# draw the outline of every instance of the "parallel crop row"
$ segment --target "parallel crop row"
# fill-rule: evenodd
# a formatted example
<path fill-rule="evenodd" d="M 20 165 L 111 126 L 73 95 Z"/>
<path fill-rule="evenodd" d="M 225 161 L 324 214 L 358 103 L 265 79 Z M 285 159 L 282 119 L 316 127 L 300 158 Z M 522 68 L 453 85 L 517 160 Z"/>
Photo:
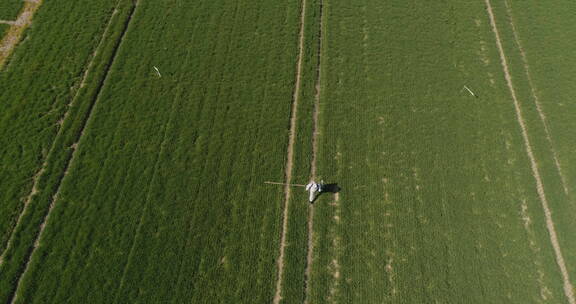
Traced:
<path fill-rule="evenodd" d="M 565 262 L 573 287 L 576 283 L 576 241 L 572 236 L 576 228 L 576 223 L 572 215 L 576 213 L 576 192 L 572 185 L 576 177 L 574 173 L 576 158 L 573 152 L 575 148 L 572 129 L 576 126 L 573 115 L 576 106 L 571 102 L 576 86 L 567 79 L 576 71 L 573 66 L 564 64 L 575 39 L 569 34 L 575 22 L 566 11 L 575 5 L 570 2 L 543 5 L 534 1 L 528 2 L 521 7 L 514 5 L 512 1 L 494 2 L 494 12 L 513 82 L 526 122 L 526 126 L 535 156 L 537 160 L 544 190 L 551 213 L 550 218 L 553 222 L 558 238 L 560 253 Z M 554 22 L 549 22 L 550 16 L 554 16 Z"/>
<path fill-rule="evenodd" d="M 306 184 L 310 178 L 312 156 L 313 114 L 317 76 L 319 44 L 319 2 L 315 0 L 306 0 L 306 13 L 304 21 L 304 44 L 301 77 L 301 84 L 297 117 L 297 124 L 294 151 L 292 182 L 300 184 Z M 308 193 L 302 188 L 293 188 L 289 205 L 288 224 L 285 253 L 284 277 L 282 279 L 281 294 L 283 303 L 297 303 L 303 301 L 305 284 L 304 279 L 306 264 L 306 252 L 308 233 L 307 229 L 308 209 Z"/>
<path fill-rule="evenodd" d="M 399 303 L 442 302 L 530 302 L 543 297 L 563 300 L 562 279 L 558 272 L 530 165 L 525 149 L 483 2 L 408 3 L 404 1 L 365 1 L 350 3 L 325 1 L 327 14 L 323 68 L 325 72 L 321 108 L 322 118 L 319 171 L 341 183 L 340 201 L 333 204 L 318 204 L 315 223 L 318 240 L 315 252 L 312 302 L 317 303 L 332 299 L 342 302 L 367 303 L 384 300 Z M 477 99 L 461 89 L 467 84 L 477 95 Z"/>
<path fill-rule="evenodd" d="M 43 227 L 52 207 L 63 177 L 67 170 L 75 148 L 74 145 L 78 140 L 85 127 L 89 115 L 96 101 L 106 75 L 109 69 L 134 6 L 131 0 L 119 1 L 114 12 L 87 68 L 86 76 L 82 78 L 82 83 L 69 105 L 66 114 L 62 117 L 61 127 L 50 148 L 46 151 L 47 155 L 36 186 L 38 190 L 24 210 L 19 224 L 14 228 L 4 256 L 4 262 L 0 267 L 3 277 L 1 283 L 3 287 L 1 295 L 4 299 L 13 297 L 19 287 L 20 279 L 28 269 L 29 263 L 33 266 L 37 259 L 31 260 L 35 257 L 33 253 L 35 249 Z"/>
<path fill-rule="evenodd" d="M 159 302 L 207 301 L 231 303 L 268 302 L 273 298 L 280 222 L 282 190 L 263 185 L 264 180 L 278 180 L 283 176 L 297 37 L 298 6 L 296 1 L 272 5 L 268 2 L 206 1 L 199 3 L 142 1 L 138 2 L 127 32 L 105 82 L 60 188 L 60 192 L 21 286 L 18 300 L 24 303 L 44 301 L 124 303 L 140 301 Z M 158 68 L 162 76 L 155 75 L 154 66 Z M 89 89 L 79 96 L 90 96 Z"/>

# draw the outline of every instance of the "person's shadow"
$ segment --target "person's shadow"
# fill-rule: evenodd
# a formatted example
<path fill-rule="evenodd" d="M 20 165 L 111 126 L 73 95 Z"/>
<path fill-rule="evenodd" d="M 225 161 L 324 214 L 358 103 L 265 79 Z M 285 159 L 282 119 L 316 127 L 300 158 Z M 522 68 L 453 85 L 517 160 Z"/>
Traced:
<path fill-rule="evenodd" d="M 339 187 L 337 183 L 332 183 L 330 184 L 325 184 L 322 188 L 323 192 L 337 193 L 340 192 L 341 188 Z"/>

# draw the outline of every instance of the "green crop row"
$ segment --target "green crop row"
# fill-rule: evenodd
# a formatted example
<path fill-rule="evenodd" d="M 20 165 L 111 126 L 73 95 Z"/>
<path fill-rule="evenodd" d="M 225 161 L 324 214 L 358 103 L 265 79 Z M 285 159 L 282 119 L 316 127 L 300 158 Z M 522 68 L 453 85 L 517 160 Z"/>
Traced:
<path fill-rule="evenodd" d="M 324 1 L 326 13 L 323 60 L 319 170 L 342 185 L 337 203 L 331 198 L 321 198 L 317 205 L 315 224 L 316 241 L 312 281 L 313 286 L 311 304 L 331 300 L 346 303 L 369 303 L 383 301 L 400 303 L 447 302 L 485 303 L 490 302 L 533 302 L 543 298 L 564 301 L 561 276 L 558 271 L 531 169 L 513 104 L 503 74 L 497 49 L 483 1 L 471 2 L 418 2 L 366 0 L 352 3 Z M 473 97 L 463 89 L 467 86 L 479 97 Z"/>
<path fill-rule="evenodd" d="M 0 96 L 1 102 L 0 126 L 1 139 L 0 158 L 2 162 L 0 194 L 3 203 L 0 214 L 0 248 L 3 252 L 16 223 L 16 219 L 22 210 L 22 203 L 32 188 L 32 178 L 39 169 L 49 150 L 59 127 L 57 123 L 61 118 L 75 92 L 75 87 L 79 85 L 82 73 L 97 42 L 93 37 L 98 37 L 105 19 L 110 14 L 111 6 L 106 9 L 105 2 L 94 3 L 94 10 L 80 10 L 70 15 L 75 16 L 80 20 L 94 20 L 90 22 L 83 21 L 86 26 L 79 27 L 73 22 L 55 24 L 50 15 L 59 10 L 69 14 L 65 9 L 70 5 L 52 2 L 41 9 L 36 16 L 36 22 L 47 26 L 34 26 L 25 35 L 35 38 L 22 43 L 4 68 L 0 76 Z M 59 31 L 77 32 L 77 39 L 72 39 L 67 35 L 59 35 Z M 47 43 L 45 39 L 50 39 L 55 44 Z M 54 48 L 59 44 L 69 47 Z M 63 19 L 56 14 L 57 20 Z"/>
<path fill-rule="evenodd" d="M 313 121 L 313 116 L 318 70 L 319 48 L 320 2 L 313 0 L 305 0 L 306 6 L 304 21 L 304 32 L 302 66 L 300 78 L 300 93 L 297 114 L 297 123 L 294 147 L 294 153 L 292 175 L 292 183 L 305 184 L 310 180 L 311 176 Z M 288 227 L 286 233 L 286 242 L 284 264 L 284 275 L 282 279 L 281 294 L 283 303 L 298 303 L 304 299 L 305 287 L 306 250 L 308 245 L 308 227 L 307 222 L 309 213 L 308 194 L 302 187 L 292 187 L 291 192 L 291 197 L 288 207 Z M 302 18 L 299 16 L 298 24 Z"/>
<path fill-rule="evenodd" d="M 0 1 L 0 20 L 4 20 L 11 21 L 15 20 L 17 17 L 19 12 L 23 6 L 24 4 L 24 0 L 2 0 L 4 1 Z"/>
<path fill-rule="evenodd" d="M 25 270 L 33 250 L 33 246 L 40 232 L 40 228 L 45 219 L 68 165 L 74 150 L 72 146 L 79 138 L 102 85 L 105 76 L 118 47 L 121 37 L 125 30 L 127 20 L 133 8 L 132 1 L 118 2 L 107 29 L 102 36 L 88 69 L 88 73 L 84 81 L 84 86 L 80 87 L 73 99 L 61 127 L 47 155 L 43 174 L 39 176 L 39 180 L 37 186 L 38 192 L 32 199 L 28 208 L 24 211 L 21 224 L 13 229 L 13 241 L 6 250 L 5 262 L 0 268 L 3 276 L 0 296 L 4 299 L 8 299 L 13 296 L 19 279 Z M 34 260 L 30 263 L 34 266 Z"/>
<path fill-rule="evenodd" d="M 200 3 L 140 1 L 137 5 L 126 34 L 115 58 L 61 186 L 60 193 L 20 289 L 19 301 L 26 303 L 50 301 L 122 303 L 142 301 L 157 302 L 201 302 L 256 303 L 269 302 L 274 296 L 283 189 L 266 186 L 264 180 L 281 180 L 284 173 L 290 107 L 294 82 L 298 13 L 298 1 L 272 5 L 268 2 L 206 1 Z M 162 77 L 157 75 L 153 67 L 157 67 Z"/>
<path fill-rule="evenodd" d="M 569 34 L 575 23 L 567 12 L 575 4 L 567 2 L 544 5 L 535 1 L 527 2 L 519 8 L 509 1 L 494 3 L 495 15 L 516 91 L 527 123 L 527 128 L 538 165 L 548 203 L 552 213 L 551 215 L 558 237 L 559 245 L 571 278 L 576 277 L 576 241 L 572 236 L 576 228 L 576 223 L 572 215 L 576 213 L 576 192 L 571 186 L 576 178 L 573 171 L 576 166 L 576 159 L 573 152 L 575 147 L 571 130 L 576 126 L 573 116 L 576 105 L 570 102 L 576 86 L 566 78 L 574 73 L 574 67 L 566 64 L 574 38 Z M 520 46 L 524 52 L 525 60 L 521 57 Z"/>
<path fill-rule="evenodd" d="M 3 203 L 0 209 L 0 251 L 4 250 L 23 207 L 23 202 L 31 191 L 34 175 L 38 172 L 48 153 L 60 127 L 59 122 L 62 118 L 80 83 L 82 75 L 100 38 L 115 1 L 88 1 L 85 6 L 83 2 L 53 1 L 44 4 L 36 14 L 34 20 L 35 25 L 28 29 L 20 44 L 0 73 L 0 180 L 0 199 Z"/>

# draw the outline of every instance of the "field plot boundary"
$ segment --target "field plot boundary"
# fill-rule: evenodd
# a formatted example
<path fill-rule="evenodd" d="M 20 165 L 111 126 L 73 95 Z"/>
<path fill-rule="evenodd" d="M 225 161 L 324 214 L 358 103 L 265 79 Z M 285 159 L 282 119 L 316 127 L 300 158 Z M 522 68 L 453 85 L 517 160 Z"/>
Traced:
<path fill-rule="evenodd" d="M 121 46 L 137 5 L 136 1 L 131 7 L 127 19 L 124 21 L 124 25 L 120 37 L 114 46 L 110 60 L 104 67 L 103 77 L 99 81 L 96 88 L 96 93 L 92 101 L 89 106 L 88 110 L 87 118 L 83 121 L 75 142 L 72 146 L 73 151 L 71 157 L 67 160 L 64 171 L 57 184 L 56 192 L 52 197 L 49 208 L 44 217 L 41 224 L 32 249 L 25 263 L 24 269 L 19 276 L 16 282 L 16 287 L 10 296 L 9 303 L 15 303 L 18 299 L 18 291 L 21 287 L 22 281 L 26 274 L 34 257 L 35 252 L 39 245 L 46 225 L 57 200 L 58 200 L 64 179 L 68 175 L 68 171 L 71 165 L 76 159 L 77 146 L 80 143 L 86 127 L 91 120 L 94 108 L 100 99 L 100 94 L 109 74 L 110 69 L 114 64 L 118 51 Z M 122 1 L 123 0 L 118 0 L 117 5 Z"/>
<path fill-rule="evenodd" d="M 517 32 L 516 27 L 514 23 L 512 14 L 512 10 L 509 4 L 508 0 L 505 0 L 504 2 L 507 9 L 507 14 L 509 18 L 509 22 L 511 26 L 513 35 L 517 46 L 521 55 L 522 61 L 527 78 L 529 87 L 530 87 L 532 96 L 538 113 L 544 127 L 546 138 L 549 144 L 556 167 L 560 176 L 564 192 L 564 193 L 568 195 L 568 188 L 563 171 L 558 159 L 556 151 L 554 148 L 552 138 L 551 138 L 548 124 L 547 119 L 542 109 L 540 101 L 538 96 L 536 93 L 531 74 L 526 54 L 520 42 Z"/>
<path fill-rule="evenodd" d="M 570 304 L 576 304 L 573 291 L 573 287 L 570 281 L 567 269 L 561 250 L 550 211 L 540 175 L 535 158 L 533 154 L 525 123 L 512 81 L 507 62 L 500 37 L 491 5 L 490 0 L 485 0 L 487 10 L 499 53 L 504 74 L 514 105 L 517 119 L 520 126 L 523 139 L 526 151 L 529 158 L 533 176 L 536 182 L 537 190 L 545 216 L 547 229 L 549 233 L 551 243 L 554 250 L 556 261 L 561 271 L 565 296 Z"/>
<path fill-rule="evenodd" d="M 15 21 L 7 21 L 2 23 L 11 25 L 10 27 L 0 41 L 0 71 L 21 40 L 24 33 L 31 23 L 35 13 L 43 3 L 43 0 L 29 0 L 24 2 L 24 5 L 17 18 Z"/>
<path fill-rule="evenodd" d="M 297 114 L 300 95 L 301 80 L 303 57 L 306 8 L 307 0 L 301 0 L 300 22 L 297 65 L 295 79 L 295 84 L 292 101 L 289 136 L 285 169 L 285 184 L 291 184 L 294 153 L 294 146 L 297 129 Z M 280 243 L 280 251 L 277 264 L 278 270 L 275 294 L 273 300 L 274 304 L 279 304 L 282 298 L 281 292 L 283 280 L 284 258 L 286 243 L 286 236 L 288 228 L 288 211 L 291 192 L 290 185 L 285 185 L 284 190 L 285 196 L 284 201 L 282 221 L 282 229 Z"/>
<path fill-rule="evenodd" d="M 61 136 L 63 128 L 62 126 L 64 121 L 68 119 L 71 107 L 76 103 L 80 91 L 78 90 L 67 106 L 67 109 L 62 117 L 59 121 L 60 127 L 53 142 L 52 143 L 48 153 L 45 158 L 40 169 L 38 171 L 33 177 L 33 184 L 30 192 L 26 197 L 23 208 L 19 215 L 17 220 L 11 232 L 5 248 L 0 257 L 0 265 L 2 264 L 5 255 L 13 240 L 13 233 L 20 224 L 24 214 L 29 204 L 33 197 L 38 191 L 38 183 L 40 178 L 44 173 L 47 166 L 48 159 L 48 155 L 52 154 L 56 147 L 57 137 Z M 103 42 L 104 38 L 108 32 L 113 18 L 116 13 L 116 8 L 110 17 L 110 18 L 105 30 L 101 36 L 98 44 L 87 66 L 84 71 L 79 87 L 79 89 L 83 87 L 93 65 L 95 57 Z M 117 0 L 117 7 L 121 0 Z"/>
<path fill-rule="evenodd" d="M 323 8 L 324 10 L 323 0 L 319 0 L 319 16 L 318 45 L 316 79 L 313 114 L 312 145 L 312 153 L 310 177 L 315 180 L 317 176 L 317 164 L 318 144 L 320 100 L 321 92 L 321 66 L 322 48 L 324 17 Z M 308 239 L 307 246 L 306 265 L 304 281 L 305 287 L 304 302 L 305 304 L 309 302 L 311 274 L 313 260 L 314 246 L 314 204 L 310 204 L 309 208 L 308 225 Z"/>

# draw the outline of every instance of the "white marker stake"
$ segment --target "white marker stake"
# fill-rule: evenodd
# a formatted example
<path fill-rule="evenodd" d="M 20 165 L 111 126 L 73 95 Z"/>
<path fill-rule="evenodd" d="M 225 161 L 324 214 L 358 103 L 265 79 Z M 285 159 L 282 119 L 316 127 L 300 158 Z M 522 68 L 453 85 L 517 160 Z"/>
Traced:
<path fill-rule="evenodd" d="M 158 76 L 161 77 L 161 75 L 157 67 L 155 66 L 152 67 L 155 69 L 155 70 Z"/>
<path fill-rule="evenodd" d="M 477 97 L 465 84 L 464 87 L 472 96 L 477 98 Z"/>

